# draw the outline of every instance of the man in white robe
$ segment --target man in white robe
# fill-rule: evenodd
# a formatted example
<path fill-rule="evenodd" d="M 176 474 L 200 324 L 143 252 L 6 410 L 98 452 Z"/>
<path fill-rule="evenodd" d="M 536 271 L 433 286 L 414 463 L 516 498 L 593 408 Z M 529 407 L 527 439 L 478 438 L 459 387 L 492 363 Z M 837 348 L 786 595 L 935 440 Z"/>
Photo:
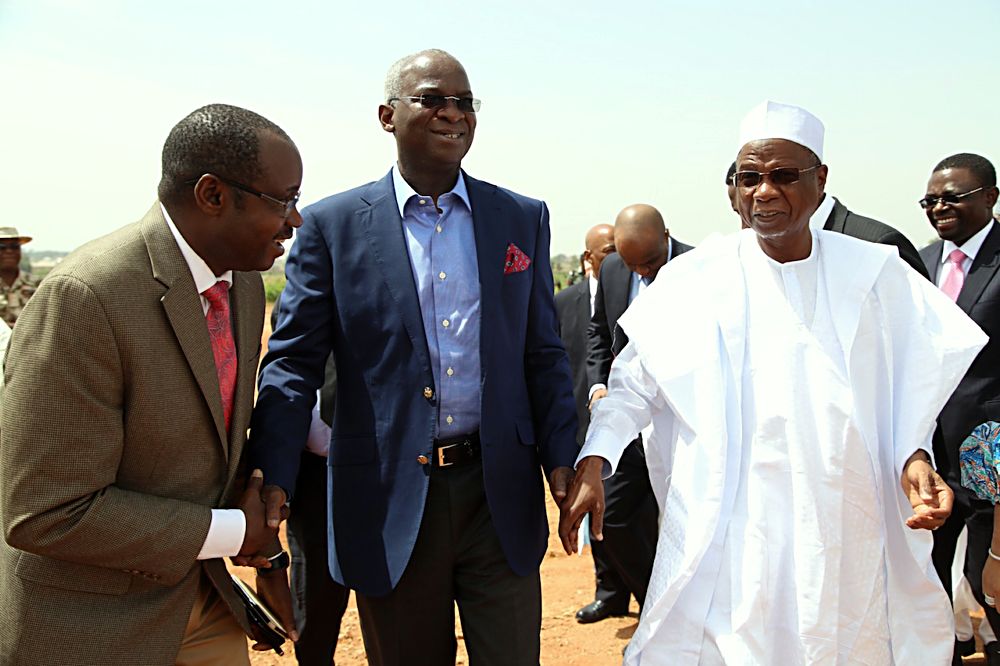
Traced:
<path fill-rule="evenodd" d="M 594 538 L 600 538 L 602 505 L 601 478 L 613 472 L 622 449 L 644 426 L 654 425 L 646 447 L 650 467 L 666 470 L 666 490 L 654 569 L 640 623 L 627 651 L 625 664 L 948 664 L 951 657 L 953 624 L 948 600 L 930 562 L 932 530 L 950 513 L 952 493 L 931 466 L 930 442 L 935 416 L 987 339 L 976 325 L 888 248 L 808 226 L 822 195 L 827 169 L 821 164 L 823 124 L 803 109 L 769 103 L 751 113 L 742 126 L 736 178 L 739 210 L 752 229 L 708 242 L 670 264 L 619 321 L 631 341 L 612 367 L 608 395 L 596 408 L 570 493 L 562 506 L 560 534 L 567 549 L 575 544 L 574 526 L 590 511 Z M 687 313 L 682 321 L 665 321 L 677 311 Z"/>

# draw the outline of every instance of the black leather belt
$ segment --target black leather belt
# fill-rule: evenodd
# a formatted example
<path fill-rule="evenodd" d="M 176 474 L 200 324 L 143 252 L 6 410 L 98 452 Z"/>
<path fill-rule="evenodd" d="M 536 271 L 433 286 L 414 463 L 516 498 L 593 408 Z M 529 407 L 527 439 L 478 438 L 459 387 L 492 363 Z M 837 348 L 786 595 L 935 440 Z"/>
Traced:
<path fill-rule="evenodd" d="M 480 458 L 480 443 L 479 432 L 464 436 L 441 440 L 434 440 L 433 465 L 437 467 L 447 467 L 472 461 Z"/>

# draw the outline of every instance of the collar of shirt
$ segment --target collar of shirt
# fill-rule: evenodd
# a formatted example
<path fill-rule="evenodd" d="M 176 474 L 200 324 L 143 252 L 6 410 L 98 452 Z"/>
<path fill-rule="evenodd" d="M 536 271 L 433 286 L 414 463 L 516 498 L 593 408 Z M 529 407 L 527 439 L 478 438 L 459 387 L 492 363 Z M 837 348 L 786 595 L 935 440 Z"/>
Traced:
<path fill-rule="evenodd" d="M 588 279 L 589 291 L 590 313 L 592 317 L 594 313 L 594 304 L 597 291 L 598 287 L 598 279 L 591 274 Z"/>
<path fill-rule="evenodd" d="M 810 230 L 822 230 L 831 214 L 836 202 L 835 198 L 830 195 L 825 194 L 822 201 L 810 218 L 809 223 Z"/>
<path fill-rule="evenodd" d="M 166 221 L 167 225 L 176 241 L 193 278 L 197 290 L 200 295 L 215 284 L 218 280 L 223 280 L 232 285 L 232 270 L 227 270 L 221 276 L 216 276 L 203 259 L 190 246 L 179 231 L 161 202 L 161 210 Z M 203 307 L 207 313 L 207 300 L 201 295 Z"/>
<path fill-rule="evenodd" d="M 392 175 L 394 190 L 399 212 L 401 219 L 405 217 L 404 209 L 406 204 L 412 197 L 420 196 L 399 173 L 398 166 L 394 164 L 392 168 Z M 468 194 L 463 172 L 460 170 L 456 183 L 452 190 L 444 195 L 453 194 L 463 201 L 470 212 L 472 211 L 471 203 Z"/>
<path fill-rule="evenodd" d="M 942 264 L 948 263 L 949 256 L 953 250 L 960 249 L 968 257 L 963 262 L 963 269 L 966 269 L 966 262 L 971 265 L 978 253 L 987 236 L 997 223 L 991 220 L 978 232 L 969 239 L 961 246 L 956 245 L 953 241 L 945 240 L 943 244 L 941 259 L 940 260 Z"/>

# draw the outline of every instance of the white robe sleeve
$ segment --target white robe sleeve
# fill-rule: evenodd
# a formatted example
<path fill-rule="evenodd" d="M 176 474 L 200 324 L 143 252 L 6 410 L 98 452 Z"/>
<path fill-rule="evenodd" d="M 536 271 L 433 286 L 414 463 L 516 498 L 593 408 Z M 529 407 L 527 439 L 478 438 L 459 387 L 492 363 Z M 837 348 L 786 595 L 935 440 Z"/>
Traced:
<path fill-rule="evenodd" d="M 607 397 L 598 401 L 593 410 L 585 444 L 580 453 L 576 465 L 587 456 L 598 456 L 606 460 L 601 478 L 607 478 L 614 474 L 621 456 L 625 449 L 652 420 L 654 414 L 667 408 L 658 386 L 644 365 L 633 344 L 629 343 L 616 358 L 610 370 Z"/>

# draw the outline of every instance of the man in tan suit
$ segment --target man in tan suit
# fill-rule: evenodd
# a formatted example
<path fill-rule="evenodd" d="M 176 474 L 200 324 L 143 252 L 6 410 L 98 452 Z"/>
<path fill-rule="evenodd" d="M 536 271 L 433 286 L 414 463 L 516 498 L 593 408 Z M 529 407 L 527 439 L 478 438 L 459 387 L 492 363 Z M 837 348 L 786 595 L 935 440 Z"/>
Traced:
<path fill-rule="evenodd" d="M 222 557 L 266 552 L 276 544 L 276 528 L 266 527 L 258 477 L 244 486 L 240 460 L 252 407 L 264 312 L 264 295 L 259 271 L 269 268 L 301 219 L 295 207 L 303 169 L 297 149 L 281 128 L 248 110 L 216 104 L 196 110 L 173 128 L 164 145 L 159 199 L 141 220 L 79 248 L 52 271 L 22 314 L 6 360 L 6 388 L 0 424 L 0 512 L 6 543 L 0 544 L 0 664 L 247 665 L 246 613 L 234 595 Z"/>

